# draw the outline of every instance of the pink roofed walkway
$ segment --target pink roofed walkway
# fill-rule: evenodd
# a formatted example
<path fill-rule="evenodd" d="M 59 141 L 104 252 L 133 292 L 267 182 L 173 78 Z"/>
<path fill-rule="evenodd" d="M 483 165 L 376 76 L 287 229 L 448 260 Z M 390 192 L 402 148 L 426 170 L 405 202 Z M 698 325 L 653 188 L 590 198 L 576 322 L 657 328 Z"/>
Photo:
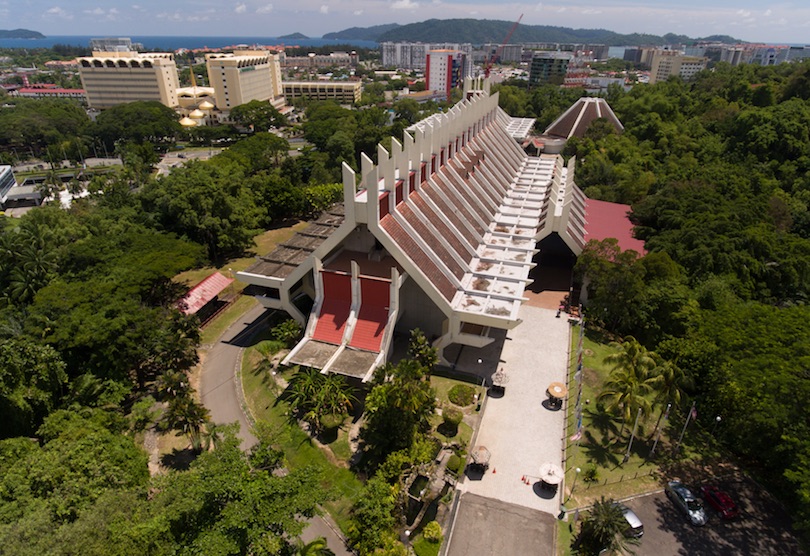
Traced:
<path fill-rule="evenodd" d="M 195 314 L 208 303 L 214 299 L 229 285 L 235 280 L 225 276 L 217 271 L 206 278 L 188 292 L 177 304 L 179 310 L 187 315 Z"/>
<path fill-rule="evenodd" d="M 594 239 L 599 241 L 609 238 L 614 238 L 618 240 L 618 244 L 622 251 L 633 249 L 643 256 L 646 252 L 643 241 L 633 237 L 633 225 L 628 216 L 631 207 L 627 205 L 597 200 L 587 199 L 585 210 L 586 225 L 585 242 Z"/>

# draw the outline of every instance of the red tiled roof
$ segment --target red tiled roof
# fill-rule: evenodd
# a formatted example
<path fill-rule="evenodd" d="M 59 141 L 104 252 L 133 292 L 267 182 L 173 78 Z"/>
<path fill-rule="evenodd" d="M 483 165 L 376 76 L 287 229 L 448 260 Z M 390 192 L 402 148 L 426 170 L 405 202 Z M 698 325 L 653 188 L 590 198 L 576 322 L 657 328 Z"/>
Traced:
<path fill-rule="evenodd" d="M 227 277 L 216 271 L 190 290 L 177 304 L 178 309 L 186 315 L 194 314 L 213 299 L 235 280 Z"/>
<path fill-rule="evenodd" d="M 633 225 L 628 216 L 631 207 L 627 205 L 595 200 L 587 199 L 585 209 L 586 224 L 585 237 L 586 242 L 592 239 L 601 240 L 608 238 L 617 238 L 620 249 L 624 250 L 633 249 L 642 255 L 646 253 L 643 241 L 633 237 Z"/>

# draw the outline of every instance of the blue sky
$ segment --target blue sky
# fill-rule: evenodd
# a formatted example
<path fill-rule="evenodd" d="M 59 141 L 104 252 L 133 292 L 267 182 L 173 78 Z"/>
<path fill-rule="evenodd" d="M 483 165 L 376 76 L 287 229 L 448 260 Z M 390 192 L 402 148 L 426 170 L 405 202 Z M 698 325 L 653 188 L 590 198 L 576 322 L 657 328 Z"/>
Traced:
<path fill-rule="evenodd" d="M 810 5 L 808 1 L 770 3 L 750 0 L 678 1 L 628 0 L 585 0 L 526 2 L 501 2 L 478 0 L 192 0 L 134 0 L 130 2 L 89 0 L 0 0 L 0 29 L 28 28 L 50 35 L 153 35 L 276 36 L 297 32 L 313 37 L 353 26 L 366 26 L 396 22 L 402 24 L 437 18 L 516 19 L 522 12 L 524 24 L 541 24 L 579 28 L 603 28 L 622 33 L 641 32 L 660 34 L 671 32 L 697 37 L 715 34 L 727 34 L 747 41 L 777 43 L 810 43 Z"/>

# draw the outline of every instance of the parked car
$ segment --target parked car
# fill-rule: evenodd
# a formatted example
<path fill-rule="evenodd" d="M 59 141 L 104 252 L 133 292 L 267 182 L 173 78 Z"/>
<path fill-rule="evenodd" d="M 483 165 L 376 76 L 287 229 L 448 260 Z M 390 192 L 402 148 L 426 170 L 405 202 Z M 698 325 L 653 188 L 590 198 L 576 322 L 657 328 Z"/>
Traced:
<path fill-rule="evenodd" d="M 617 504 L 621 509 L 628 526 L 623 532 L 625 537 L 639 538 L 643 536 L 644 532 L 643 524 L 637 515 L 629 508 L 621 504 Z"/>
<path fill-rule="evenodd" d="M 669 481 L 665 488 L 665 493 L 680 511 L 684 513 L 692 524 L 698 526 L 702 526 L 706 524 L 708 517 L 706 512 L 701 502 L 692 492 L 692 491 L 679 481 Z"/>
<path fill-rule="evenodd" d="M 702 496 L 706 503 L 720 515 L 724 519 L 733 519 L 739 515 L 739 508 L 728 494 L 717 487 L 713 485 L 705 485 L 700 488 Z"/>

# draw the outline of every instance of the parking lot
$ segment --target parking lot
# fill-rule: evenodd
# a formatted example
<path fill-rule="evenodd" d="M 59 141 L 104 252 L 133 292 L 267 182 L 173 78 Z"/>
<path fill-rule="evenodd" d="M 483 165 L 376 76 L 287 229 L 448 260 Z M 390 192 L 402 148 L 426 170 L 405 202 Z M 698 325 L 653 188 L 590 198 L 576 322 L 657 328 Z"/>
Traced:
<path fill-rule="evenodd" d="M 646 496 L 625 502 L 639 516 L 646 529 L 640 545 L 635 550 L 638 555 L 673 556 L 801 556 L 805 554 L 791 531 L 789 517 L 777 502 L 752 481 L 743 476 L 713 482 L 730 494 L 740 507 L 741 515 L 736 520 L 724 521 L 709 509 L 709 522 L 703 527 L 692 526 L 663 493 Z M 698 485 L 689 485 L 696 494 Z"/>

